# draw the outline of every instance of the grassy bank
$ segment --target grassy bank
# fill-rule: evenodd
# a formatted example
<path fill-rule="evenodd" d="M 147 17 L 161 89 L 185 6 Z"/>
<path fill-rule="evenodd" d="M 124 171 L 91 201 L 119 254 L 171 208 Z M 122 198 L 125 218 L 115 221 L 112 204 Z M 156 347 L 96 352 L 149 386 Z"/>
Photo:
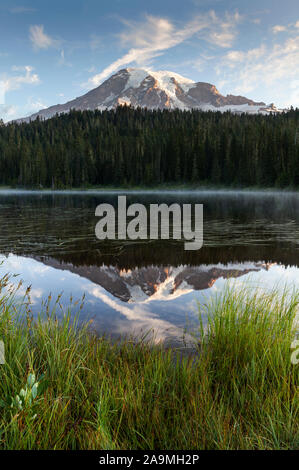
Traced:
<path fill-rule="evenodd" d="M 255 292 L 235 293 L 231 289 L 211 303 L 201 308 L 201 313 L 208 316 L 209 329 L 201 331 L 201 342 L 196 359 L 180 358 L 158 346 L 151 347 L 143 342 L 136 344 L 130 341 L 114 344 L 103 338 L 97 339 L 85 327 L 78 329 L 68 313 L 60 324 L 47 307 L 38 320 L 33 321 L 29 310 L 25 306 L 25 321 L 20 314 L 21 308 L 16 308 L 13 293 L 1 296 L 0 336 L 5 344 L 6 363 L 0 366 L 0 394 L 1 400 L 0 449 L 299 449 L 299 402 L 298 398 L 299 366 L 292 365 L 290 347 L 295 335 L 293 322 L 298 303 L 298 296 L 279 298 L 278 294 L 259 295 Z"/>

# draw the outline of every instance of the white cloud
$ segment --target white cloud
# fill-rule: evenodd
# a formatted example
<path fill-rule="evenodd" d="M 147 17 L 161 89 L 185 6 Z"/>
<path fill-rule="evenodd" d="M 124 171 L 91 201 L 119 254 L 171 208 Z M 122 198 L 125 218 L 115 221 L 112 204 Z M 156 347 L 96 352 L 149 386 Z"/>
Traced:
<path fill-rule="evenodd" d="M 39 99 L 34 99 L 33 97 L 29 97 L 27 101 L 26 110 L 26 112 L 30 114 L 36 112 L 41 111 L 39 110 L 44 109 L 48 106 Z"/>
<path fill-rule="evenodd" d="M 34 26 L 30 26 L 29 31 L 30 35 L 29 36 L 34 48 L 37 50 L 42 49 L 47 49 L 51 47 L 58 47 L 60 42 L 52 38 L 47 34 L 44 31 L 44 26 L 42 25 L 32 25 Z"/>
<path fill-rule="evenodd" d="M 252 49 L 248 51 L 244 52 L 245 51 L 234 50 L 230 51 L 223 57 L 222 64 L 224 64 L 231 68 L 234 68 L 240 64 L 240 63 L 245 62 L 247 63 L 256 60 L 260 58 L 264 55 L 266 51 L 266 47 L 262 44 L 260 47 Z M 221 73 L 221 66 L 217 68 L 218 73 Z"/>
<path fill-rule="evenodd" d="M 162 55 L 165 51 L 178 45 L 193 37 L 206 41 L 215 46 L 226 48 L 231 46 L 237 35 L 236 25 L 241 21 L 241 16 L 237 13 L 232 15 L 226 14 L 222 17 L 218 17 L 213 10 L 208 13 L 196 16 L 193 20 L 180 27 L 176 27 L 169 19 L 158 17 L 148 14 L 143 22 L 122 21 L 125 26 L 125 30 L 119 35 L 120 42 L 122 47 L 127 47 L 128 51 L 125 54 L 105 68 L 102 72 L 91 77 L 85 86 L 89 87 L 93 87 L 97 86 L 112 73 L 122 67 L 134 63 L 140 66 L 149 65 L 155 57 Z"/>
<path fill-rule="evenodd" d="M 9 91 L 15 90 L 19 88 L 23 84 L 36 84 L 40 83 L 39 76 L 35 73 L 33 73 L 33 67 L 30 66 L 18 67 L 15 66 L 11 69 L 15 72 L 24 72 L 20 74 L 15 74 L 10 76 L 2 75 L 0 79 L 0 103 L 4 103 L 5 99 L 5 94 Z"/>
<path fill-rule="evenodd" d="M 277 33 L 286 31 L 288 29 L 285 26 L 281 25 L 277 25 L 272 28 L 272 31 L 274 34 L 278 34 Z"/>
<path fill-rule="evenodd" d="M 156 342 L 163 341 L 172 336 L 176 338 L 180 335 L 181 330 L 173 324 L 165 320 L 158 318 L 142 305 L 137 304 L 130 308 L 122 302 L 114 300 L 114 299 L 107 295 L 104 289 L 100 287 L 96 287 L 92 284 L 91 286 L 87 285 L 85 289 L 92 296 L 101 300 L 102 302 L 121 314 L 123 318 L 128 321 L 127 326 L 128 332 L 140 333 L 142 331 L 146 331 L 150 333 L 148 339 L 152 338 Z"/>
<path fill-rule="evenodd" d="M 14 119 L 17 114 L 18 109 L 17 106 L 11 105 L 6 105 L 0 104 L 0 119 L 3 119 L 4 122 L 10 121 L 10 120 Z"/>
<path fill-rule="evenodd" d="M 299 101 L 291 102 L 298 95 L 295 89 L 290 94 L 291 85 L 296 80 L 299 75 L 299 34 L 291 36 L 281 43 L 275 43 L 270 46 L 262 45 L 258 48 L 245 51 L 231 51 L 224 56 L 221 62 L 216 68 L 217 74 L 221 77 L 222 85 L 226 85 L 230 84 L 230 88 L 233 88 L 234 93 L 243 94 L 263 88 L 267 90 L 271 90 L 271 94 L 276 101 L 281 106 L 287 106 L 291 104 L 299 106 Z"/>
<path fill-rule="evenodd" d="M 233 50 L 233 51 L 228 52 L 225 57 L 230 67 L 231 66 L 235 66 L 236 63 L 241 62 L 244 60 L 246 54 L 242 51 Z"/>
<path fill-rule="evenodd" d="M 234 15 L 225 14 L 223 18 L 218 17 L 214 11 L 212 11 L 207 15 L 206 22 L 206 27 L 204 33 L 200 37 L 215 45 L 220 47 L 227 48 L 231 47 L 237 34 L 236 25 L 240 23 L 242 19 L 241 15 L 237 11 Z"/>
<path fill-rule="evenodd" d="M 35 73 L 33 73 L 33 69 L 31 66 L 19 67 L 14 66 L 13 69 L 14 72 L 18 72 L 18 74 L 14 74 L 10 76 L 6 75 L 2 75 L 0 78 L 0 117 L 4 120 L 10 120 L 14 119 L 17 115 L 18 107 L 16 106 L 5 104 L 6 93 L 20 88 L 24 84 L 36 84 L 40 83 L 39 76 Z"/>
<path fill-rule="evenodd" d="M 295 25 L 296 28 L 299 28 L 299 20 L 298 20 Z"/>
<path fill-rule="evenodd" d="M 43 109 L 48 106 L 40 99 L 36 99 L 30 96 L 27 101 L 23 106 L 9 105 L 0 105 L 0 118 L 5 122 L 20 118 L 25 116 L 30 115 Z"/>

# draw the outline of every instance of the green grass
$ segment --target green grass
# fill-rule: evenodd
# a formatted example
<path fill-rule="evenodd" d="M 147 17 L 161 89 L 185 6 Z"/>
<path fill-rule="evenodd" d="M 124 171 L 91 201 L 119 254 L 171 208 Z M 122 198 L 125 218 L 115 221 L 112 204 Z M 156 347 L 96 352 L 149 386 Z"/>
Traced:
<path fill-rule="evenodd" d="M 68 312 L 59 323 L 48 302 L 37 321 L 32 320 L 29 305 L 18 306 L 13 292 L 1 295 L 0 337 L 5 343 L 6 364 L 0 366 L 0 449 L 238 449 L 299 449 L 298 393 L 299 365 L 292 365 L 290 346 L 295 336 L 294 320 L 298 305 L 298 294 L 280 296 L 276 293 L 260 294 L 249 289 L 240 293 L 232 288 L 208 304 L 200 307 L 201 315 L 208 315 L 208 328 L 201 327 L 201 340 L 197 355 L 189 359 L 176 356 L 173 351 L 141 341 L 137 343 L 129 340 L 113 344 L 104 338 L 96 338 L 87 326 L 79 328 Z M 10 281 L 7 277 L 2 280 L 2 287 Z"/>

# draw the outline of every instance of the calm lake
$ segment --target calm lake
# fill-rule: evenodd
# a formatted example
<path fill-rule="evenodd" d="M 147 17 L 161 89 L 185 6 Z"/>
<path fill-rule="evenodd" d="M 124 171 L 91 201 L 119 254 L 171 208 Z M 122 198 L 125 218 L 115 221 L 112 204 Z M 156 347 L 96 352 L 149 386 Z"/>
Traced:
<path fill-rule="evenodd" d="M 180 344 L 185 330 L 197 328 L 198 322 L 198 303 L 205 303 L 209 297 L 220 291 L 231 281 L 242 287 L 244 283 L 268 287 L 287 284 L 299 287 L 299 193 L 207 191 L 195 192 L 45 192 L 7 191 L 1 190 L 0 195 L 0 248 L 1 258 L 0 275 L 7 273 L 20 275 L 12 280 L 17 284 L 21 278 L 24 282 L 21 294 L 31 285 L 32 312 L 36 314 L 51 291 L 53 301 L 62 293 L 60 304 L 64 308 L 85 296 L 84 307 L 80 314 L 80 320 L 92 320 L 91 326 L 100 334 L 105 333 L 112 336 L 144 334 L 150 330 L 155 332 L 155 338 L 172 345 Z M 117 207 L 117 199 L 120 194 L 127 195 L 127 204 L 140 203 L 147 206 L 152 203 L 203 204 L 204 224 L 204 247 L 198 251 L 184 251 L 184 241 L 165 240 L 153 241 L 98 241 L 95 236 L 95 226 L 98 220 L 94 215 L 97 204 L 108 203 Z M 74 314 L 78 309 L 78 305 L 73 305 Z"/>

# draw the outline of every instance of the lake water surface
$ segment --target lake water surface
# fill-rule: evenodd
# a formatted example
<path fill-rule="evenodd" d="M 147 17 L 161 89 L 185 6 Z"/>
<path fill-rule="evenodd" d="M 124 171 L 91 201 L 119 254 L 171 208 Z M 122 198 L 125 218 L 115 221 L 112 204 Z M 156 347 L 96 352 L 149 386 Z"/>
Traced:
<path fill-rule="evenodd" d="M 198 302 L 206 302 L 209 296 L 221 291 L 232 280 L 239 285 L 249 284 L 269 287 L 286 284 L 299 286 L 299 193 L 209 191 L 193 192 L 47 192 L 7 191 L 1 190 L 0 195 L 0 258 L 2 262 L 0 275 L 8 273 L 20 275 L 13 281 L 24 280 L 23 291 L 31 284 L 32 311 L 35 315 L 51 291 L 53 300 L 62 292 L 61 305 L 65 307 L 85 295 L 84 306 L 80 316 L 82 320 L 92 319 L 92 327 L 100 334 L 106 333 L 114 337 L 155 331 L 156 340 L 163 340 L 171 344 L 180 344 L 185 329 L 194 329 L 198 324 Z M 127 204 L 141 203 L 147 206 L 152 203 L 204 204 L 204 247 L 198 251 L 184 251 L 184 243 L 172 240 L 144 241 L 98 241 L 95 236 L 95 226 L 98 220 L 95 216 L 95 208 L 99 204 L 108 202 L 116 207 L 119 194 L 127 195 Z"/>

